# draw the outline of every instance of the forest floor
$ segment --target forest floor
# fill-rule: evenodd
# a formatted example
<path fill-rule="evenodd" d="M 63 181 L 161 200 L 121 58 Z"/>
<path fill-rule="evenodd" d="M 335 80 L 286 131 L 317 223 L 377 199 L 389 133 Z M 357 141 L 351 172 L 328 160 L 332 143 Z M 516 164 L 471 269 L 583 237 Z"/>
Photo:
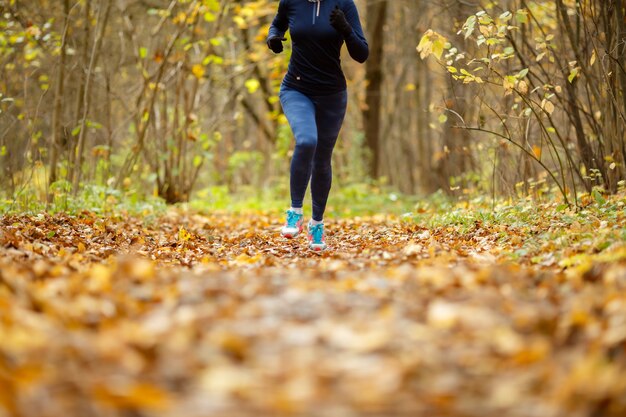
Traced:
<path fill-rule="evenodd" d="M 0 416 L 188 416 L 306 415 L 311 416 L 542 416 L 625 416 L 626 409 L 626 215 L 623 196 L 575 213 L 553 205 L 500 208 L 495 215 L 484 215 L 468 206 L 438 214 L 425 212 L 406 217 L 380 215 L 327 221 L 329 250 L 321 255 L 307 251 L 305 235 L 289 241 L 279 236 L 281 216 L 256 213 L 198 215 L 175 208 L 158 217 L 98 216 L 87 212 L 76 215 L 8 215 L 0 218 Z"/>

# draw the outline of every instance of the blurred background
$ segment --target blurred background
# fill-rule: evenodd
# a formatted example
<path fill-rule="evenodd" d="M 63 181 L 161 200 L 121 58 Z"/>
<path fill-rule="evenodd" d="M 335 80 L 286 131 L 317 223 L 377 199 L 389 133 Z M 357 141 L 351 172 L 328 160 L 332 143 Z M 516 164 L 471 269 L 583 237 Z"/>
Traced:
<path fill-rule="evenodd" d="M 288 168 L 294 141 L 276 96 L 290 57 L 289 41 L 284 54 L 274 55 L 265 46 L 266 31 L 278 6 L 275 0 L 0 0 L 0 197 L 2 208 L 49 206 L 63 208 L 90 198 L 108 201 L 130 196 L 136 200 L 157 199 L 166 203 L 201 201 L 215 204 L 231 195 L 254 195 L 261 204 L 269 195 L 278 199 L 288 196 Z M 343 60 L 351 97 L 348 113 L 334 157 L 335 188 L 361 196 L 382 189 L 418 197 L 436 192 L 451 196 L 479 195 L 517 197 L 557 194 L 572 203 L 580 192 L 615 192 L 624 187 L 626 148 L 624 137 L 626 109 L 624 54 L 626 29 L 622 0 L 550 1 L 500 0 L 356 0 L 372 52 L 365 66 L 355 63 L 346 54 Z"/>

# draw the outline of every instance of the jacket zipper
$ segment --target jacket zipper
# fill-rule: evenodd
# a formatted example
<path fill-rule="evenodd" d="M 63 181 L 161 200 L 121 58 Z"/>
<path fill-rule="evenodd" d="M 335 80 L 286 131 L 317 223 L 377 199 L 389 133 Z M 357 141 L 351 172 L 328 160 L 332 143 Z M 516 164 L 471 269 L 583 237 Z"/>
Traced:
<path fill-rule="evenodd" d="M 313 17 L 312 24 L 315 25 L 316 21 L 316 17 L 319 17 L 320 10 L 321 0 L 316 0 L 318 1 L 314 1 L 314 3 L 317 3 L 317 9 L 314 4 L 313 13 Z"/>

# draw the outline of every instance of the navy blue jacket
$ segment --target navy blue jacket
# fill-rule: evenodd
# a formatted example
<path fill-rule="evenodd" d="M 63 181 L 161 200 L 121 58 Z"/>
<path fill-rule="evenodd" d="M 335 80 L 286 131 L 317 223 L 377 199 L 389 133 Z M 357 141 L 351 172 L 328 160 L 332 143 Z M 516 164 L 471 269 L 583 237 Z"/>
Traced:
<path fill-rule="evenodd" d="M 361 63 L 365 62 L 369 54 L 369 48 L 362 29 L 357 9 L 353 0 L 320 0 L 320 3 L 307 0 L 280 0 L 277 14 L 270 27 L 268 39 L 276 36 L 283 37 L 286 31 L 290 30 L 292 42 L 292 54 L 287 73 L 282 84 L 306 94 L 315 95 L 324 95 L 337 93 L 346 89 L 346 80 L 341 68 L 340 53 L 344 40 L 351 58 Z M 331 26 L 329 20 L 330 14 L 337 4 L 340 7 L 354 31 L 345 38 Z"/>

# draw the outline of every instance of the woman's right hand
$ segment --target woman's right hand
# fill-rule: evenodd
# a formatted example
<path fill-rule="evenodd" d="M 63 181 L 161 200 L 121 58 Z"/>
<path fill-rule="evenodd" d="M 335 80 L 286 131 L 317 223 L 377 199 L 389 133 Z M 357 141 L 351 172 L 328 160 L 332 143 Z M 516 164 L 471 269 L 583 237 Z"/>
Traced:
<path fill-rule="evenodd" d="M 282 42 L 287 40 L 286 38 L 282 37 L 275 36 L 270 38 L 267 41 L 268 48 L 272 50 L 273 52 L 277 54 L 282 52 L 283 50 L 283 46 Z"/>

